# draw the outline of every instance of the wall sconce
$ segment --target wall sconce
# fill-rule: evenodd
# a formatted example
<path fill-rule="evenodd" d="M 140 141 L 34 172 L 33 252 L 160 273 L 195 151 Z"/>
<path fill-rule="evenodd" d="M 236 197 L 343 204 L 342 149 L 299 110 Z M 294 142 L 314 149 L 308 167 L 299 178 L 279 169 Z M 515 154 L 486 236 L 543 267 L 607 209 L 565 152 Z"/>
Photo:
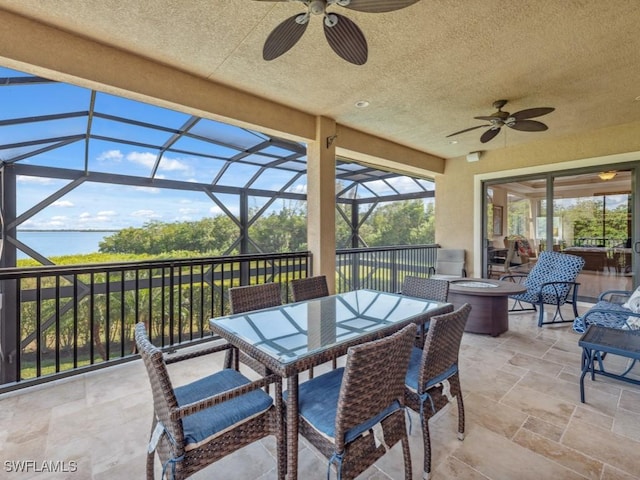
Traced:
<path fill-rule="evenodd" d="M 606 171 L 598 173 L 598 176 L 601 180 L 606 181 L 611 180 L 616 177 L 617 172 L 615 171 Z"/>

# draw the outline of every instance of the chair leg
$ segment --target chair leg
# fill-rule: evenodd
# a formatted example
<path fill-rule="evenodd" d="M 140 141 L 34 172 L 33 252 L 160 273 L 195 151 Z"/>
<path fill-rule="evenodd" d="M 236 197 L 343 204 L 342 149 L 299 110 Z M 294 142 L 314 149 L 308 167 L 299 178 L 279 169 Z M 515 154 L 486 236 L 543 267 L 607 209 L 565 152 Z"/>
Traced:
<path fill-rule="evenodd" d="M 401 442 L 403 453 L 404 464 L 405 480 L 412 480 L 412 469 L 410 453 L 409 440 L 405 430 L 405 434 L 402 439 Z"/>
<path fill-rule="evenodd" d="M 155 476 L 154 468 L 155 454 L 155 450 L 147 454 L 146 469 L 146 476 L 147 480 L 154 480 Z M 154 413 L 153 417 L 151 429 L 151 436 L 156 429 L 157 420 Z"/>
<path fill-rule="evenodd" d="M 431 469 L 431 451 L 430 436 L 428 424 L 429 418 L 423 414 L 421 418 L 423 437 L 424 454 L 423 473 L 423 480 L 429 480 L 430 473 Z"/>
<path fill-rule="evenodd" d="M 539 307 L 539 309 L 538 326 L 541 327 L 543 326 L 544 314 L 544 306 L 542 303 Z"/>
<path fill-rule="evenodd" d="M 464 406 L 461 389 L 460 385 L 459 374 L 457 374 L 452 377 L 449 380 L 452 386 L 451 391 L 452 395 L 456 396 L 458 412 L 458 438 L 460 441 L 464 440 L 465 434 L 465 419 Z"/>

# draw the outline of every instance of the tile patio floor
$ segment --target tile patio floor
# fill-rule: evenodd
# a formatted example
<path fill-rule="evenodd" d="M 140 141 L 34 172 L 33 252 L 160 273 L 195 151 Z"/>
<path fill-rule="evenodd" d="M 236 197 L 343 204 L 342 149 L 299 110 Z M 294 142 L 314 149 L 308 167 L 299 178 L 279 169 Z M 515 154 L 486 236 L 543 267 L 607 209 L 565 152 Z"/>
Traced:
<path fill-rule="evenodd" d="M 530 479 L 640 479 L 640 387 L 599 377 L 596 382 L 587 381 L 586 404 L 580 404 L 578 382 L 580 362 L 579 337 L 568 324 L 538 328 L 533 313 L 510 314 L 510 330 L 497 338 L 465 333 L 461 353 L 461 373 L 467 421 L 465 441 L 461 442 L 456 439 L 456 409 L 448 407 L 431 420 L 434 455 L 432 479 L 461 479 L 523 480 Z M 142 479 L 145 475 L 145 452 L 152 414 L 149 384 L 141 360 L 0 397 L 0 479 L 16 480 L 37 479 Z M 196 475 L 193 479 L 275 479 L 274 440 L 267 439 L 237 452 Z M 77 462 L 77 471 L 72 473 L 9 472 L 6 463 L 19 460 Z M 372 480 L 402 479 L 402 453 L 398 446 L 361 477 Z M 299 479 L 326 479 L 326 462 L 301 440 Z M 210 358 L 194 360 L 188 365 L 172 366 L 173 381 L 178 384 L 191 381 L 210 370 Z M 421 478 L 422 444 L 418 416 L 412 414 L 411 442 L 414 480 Z"/>

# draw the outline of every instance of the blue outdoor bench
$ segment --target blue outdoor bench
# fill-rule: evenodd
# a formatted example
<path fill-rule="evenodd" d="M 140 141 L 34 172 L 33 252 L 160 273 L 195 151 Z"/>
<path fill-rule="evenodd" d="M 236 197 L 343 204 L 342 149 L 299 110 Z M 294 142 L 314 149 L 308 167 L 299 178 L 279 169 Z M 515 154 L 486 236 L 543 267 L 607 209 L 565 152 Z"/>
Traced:
<path fill-rule="evenodd" d="M 640 330 L 640 313 L 636 313 L 630 309 L 624 306 L 634 292 L 622 290 L 609 290 L 600 294 L 597 303 L 584 314 L 576 317 L 573 324 L 573 329 L 578 333 L 585 333 L 589 325 L 593 324 L 605 327 L 623 329 L 636 330 Z"/>

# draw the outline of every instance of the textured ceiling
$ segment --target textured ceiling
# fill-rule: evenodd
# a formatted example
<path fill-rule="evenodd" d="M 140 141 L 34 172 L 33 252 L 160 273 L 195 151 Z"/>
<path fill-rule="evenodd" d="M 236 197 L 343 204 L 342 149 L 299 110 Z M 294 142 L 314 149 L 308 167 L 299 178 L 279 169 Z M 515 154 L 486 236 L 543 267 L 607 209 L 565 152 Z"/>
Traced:
<path fill-rule="evenodd" d="M 424 0 L 396 12 L 372 14 L 335 7 L 330 8 L 356 21 L 368 40 L 370 58 L 364 66 L 351 65 L 334 54 L 325 40 L 320 18 L 314 16 L 303 38 L 290 51 L 270 63 L 262 60 L 262 46 L 269 33 L 283 20 L 305 9 L 300 3 L 245 0 L 137 0 L 129 3 L 118 0 L 0 0 L 2 8 L 152 59 L 218 82 L 315 114 L 334 118 L 338 123 L 445 158 L 455 157 L 477 150 L 486 150 L 564 136 L 640 120 L 640 36 L 637 31 L 640 14 L 639 0 L 524 0 L 509 2 L 502 0 Z M 521 132 L 505 128 L 495 139 L 484 145 L 479 140 L 484 128 L 457 135 L 458 144 L 451 144 L 447 134 L 485 123 L 472 117 L 493 113 L 492 103 L 500 98 L 510 100 L 504 110 L 512 112 L 533 107 L 556 107 L 556 111 L 539 119 L 549 126 L 548 132 Z M 353 105 L 361 99 L 371 104 L 362 110 Z"/>

